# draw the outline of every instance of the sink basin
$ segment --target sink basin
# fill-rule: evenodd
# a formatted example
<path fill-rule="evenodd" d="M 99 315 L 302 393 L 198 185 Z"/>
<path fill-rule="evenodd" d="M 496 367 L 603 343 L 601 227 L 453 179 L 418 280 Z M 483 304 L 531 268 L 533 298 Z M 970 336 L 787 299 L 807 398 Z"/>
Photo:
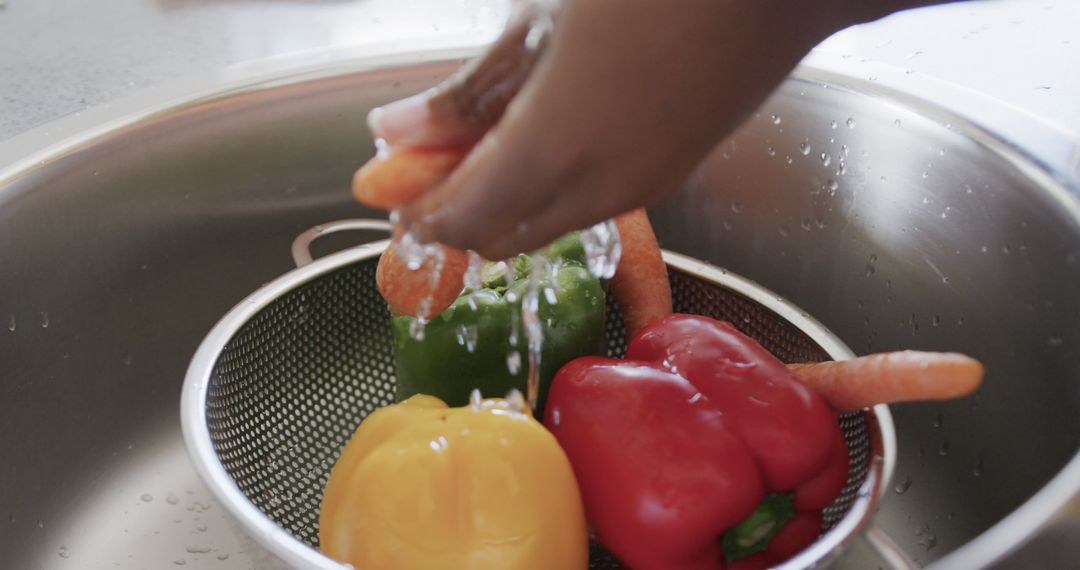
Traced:
<path fill-rule="evenodd" d="M 269 564 L 264 551 L 231 531 L 232 521 L 192 470 L 181 439 L 177 406 L 185 369 L 198 344 L 218 319 L 250 292 L 292 268 L 289 245 L 300 232 L 327 220 L 380 215 L 354 204 L 347 189 L 352 172 L 374 151 L 362 119 L 371 107 L 431 86 L 458 66 L 457 54 L 429 53 L 419 57 L 354 61 L 316 70 L 306 68 L 203 89 L 199 96 L 116 115 L 114 122 L 72 135 L 50 148 L 13 158 L 0 175 L 0 552 L 11 568 L 260 568 Z M 680 193 L 651 210 L 663 246 L 748 276 L 807 310 L 858 352 L 910 349 L 962 351 L 980 358 L 989 369 L 985 385 L 975 397 L 955 402 L 893 406 L 900 446 L 894 488 L 877 517 L 878 523 L 917 563 L 951 567 L 1031 567 L 1076 555 L 1075 495 L 1080 486 L 1080 211 L 1074 183 L 980 128 L 928 103 L 816 68 L 800 68 L 738 132 L 720 145 Z M 837 567 L 862 568 L 884 565 L 866 545 L 853 547 Z M 366 240 L 364 235 L 326 238 L 318 243 L 324 254 Z"/>

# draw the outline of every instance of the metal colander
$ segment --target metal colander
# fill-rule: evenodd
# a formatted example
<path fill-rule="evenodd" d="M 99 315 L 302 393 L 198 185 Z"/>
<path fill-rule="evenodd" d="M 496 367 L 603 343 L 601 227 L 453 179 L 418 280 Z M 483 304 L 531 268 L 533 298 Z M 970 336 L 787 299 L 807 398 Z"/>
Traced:
<path fill-rule="evenodd" d="M 346 442 L 367 414 L 395 400 L 395 371 L 388 308 L 375 287 L 376 263 L 386 240 L 344 251 L 311 263 L 307 248 L 315 237 L 338 230 L 384 228 L 385 222 L 350 220 L 317 227 L 301 236 L 293 248 L 299 268 L 263 287 L 231 311 L 211 332 L 195 356 L 185 382 L 182 405 L 184 436 L 199 472 L 249 536 L 288 566 L 302 568 L 344 568 L 317 551 L 319 507 L 331 468 Z M 852 353 L 820 324 L 769 291 L 725 271 L 667 251 L 675 310 L 729 321 L 787 363 L 849 358 Z M 896 441 L 887 408 L 880 406 L 864 412 L 845 414 L 839 419 L 851 453 L 849 480 L 839 499 L 825 511 L 823 532 L 818 542 L 783 567 L 805 568 L 826 562 L 849 537 L 865 525 L 891 472 Z M 608 354 L 621 357 L 627 341 L 616 302 L 609 296 Z M 593 544 L 590 569 L 621 567 L 598 545 Z"/>

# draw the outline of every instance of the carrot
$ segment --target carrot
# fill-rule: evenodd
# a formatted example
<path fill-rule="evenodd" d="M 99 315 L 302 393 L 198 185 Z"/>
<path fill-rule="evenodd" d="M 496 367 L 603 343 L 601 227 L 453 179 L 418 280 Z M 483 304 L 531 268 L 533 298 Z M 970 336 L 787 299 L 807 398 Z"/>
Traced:
<path fill-rule="evenodd" d="M 395 208 L 408 202 L 434 187 L 453 171 L 468 153 L 468 148 L 426 149 L 400 148 L 373 158 L 356 172 L 353 178 L 353 193 L 355 198 L 365 205 L 387 209 Z M 380 258 L 376 273 L 377 288 L 391 307 L 400 313 L 429 319 L 440 313 L 452 303 L 461 292 L 468 263 L 467 253 L 461 250 L 443 246 L 444 258 L 436 280 L 434 273 L 438 265 L 435 259 L 425 259 L 419 268 L 410 269 L 397 253 L 394 241 Z"/>
<path fill-rule="evenodd" d="M 355 199 L 364 205 L 384 209 L 392 209 L 411 201 L 440 182 L 453 171 L 469 152 L 469 148 L 445 148 L 433 149 L 411 148 L 398 148 L 372 158 L 353 175 L 352 189 Z"/>
<path fill-rule="evenodd" d="M 620 306 L 628 337 L 632 337 L 639 329 L 656 320 L 672 314 L 672 299 L 666 264 L 663 260 L 657 240 L 645 210 L 638 209 L 620 215 L 615 219 L 620 235 L 622 251 L 617 270 L 610 283 L 612 291 Z"/>
<path fill-rule="evenodd" d="M 911 401 L 952 399 L 970 394 L 981 385 L 984 372 L 982 364 L 973 358 L 957 353 L 938 353 L 911 351 L 902 351 L 869 355 L 844 361 L 787 365 L 800 380 L 827 400 L 833 408 L 842 411 L 853 411 L 878 404 Z"/>
<path fill-rule="evenodd" d="M 379 291 L 391 307 L 398 313 L 430 319 L 440 313 L 454 301 L 463 289 L 463 276 L 467 269 L 469 262 L 467 253 L 461 250 L 444 246 L 444 257 L 437 281 L 433 284 L 432 279 L 437 263 L 434 258 L 426 258 L 418 269 L 413 270 L 408 267 L 406 261 L 399 257 L 393 241 L 382 254 L 376 270 L 376 284 Z"/>

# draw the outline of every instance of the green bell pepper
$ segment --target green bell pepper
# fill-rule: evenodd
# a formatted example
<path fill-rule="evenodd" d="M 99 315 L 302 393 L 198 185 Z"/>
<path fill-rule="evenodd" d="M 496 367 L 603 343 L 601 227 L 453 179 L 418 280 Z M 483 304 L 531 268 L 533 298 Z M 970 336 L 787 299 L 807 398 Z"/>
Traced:
<path fill-rule="evenodd" d="M 483 288 L 465 290 L 450 307 L 426 324 L 422 340 L 414 339 L 410 332 L 416 318 L 402 315 L 392 316 L 397 382 L 397 400 L 402 401 L 416 393 L 438 397 L 450 406 L 462 406 L 468 403 L 471 391 L 478 388 L 485 397 L 501 397 L 514 388 L 525 393 L 528 370 L 527 339 L 520 314 L 522 300 L 525 295 L 530 264 L 528 256 L 519 256 L 507 264 L 488 264 L 482 273 Z M 605 349 L 605 295 L 603 284 L 586 270 L 584 249 L 576 231 L 549 245 L 548 256 L 554 268 L 551 274 L 541 279 L 538 314 L 543 327 L 538 410 L 542 410 L 550 381 L 562 365 L 581 356 L 603 354 Z M 549 302 L 553 292 L 556 303 Z"/>

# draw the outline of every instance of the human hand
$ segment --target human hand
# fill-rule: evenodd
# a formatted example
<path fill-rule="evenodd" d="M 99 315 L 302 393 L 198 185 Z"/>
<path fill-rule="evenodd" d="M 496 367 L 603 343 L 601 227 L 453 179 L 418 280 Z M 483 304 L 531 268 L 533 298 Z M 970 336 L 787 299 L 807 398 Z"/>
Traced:
<path fill-rule="evenodd" d="M 439 186 L 403 208 L 402 220 L 423 238 L 477 251 L 489 259 L 499 259 L 536 248 L 573 229 L 583 228 L 633 208 L 645 206 L 678 189 L 704 156 L 758 106 L 814 44 L 838 29 L 927 1 L 897 0 L 878 1 L 830 0 L 815 3 L 812 9 L 794 10 L 790 3 L 774 0 L 681 0 L 677 4 L 660 0 L 568 0 L 558 9 L 530 3 L 513 18 L 505 33 L 488 52 L 436 89 L 373 111 L 369 119 L 373 132 L 394 146 L 474 146 L 466 160 Z"/>

